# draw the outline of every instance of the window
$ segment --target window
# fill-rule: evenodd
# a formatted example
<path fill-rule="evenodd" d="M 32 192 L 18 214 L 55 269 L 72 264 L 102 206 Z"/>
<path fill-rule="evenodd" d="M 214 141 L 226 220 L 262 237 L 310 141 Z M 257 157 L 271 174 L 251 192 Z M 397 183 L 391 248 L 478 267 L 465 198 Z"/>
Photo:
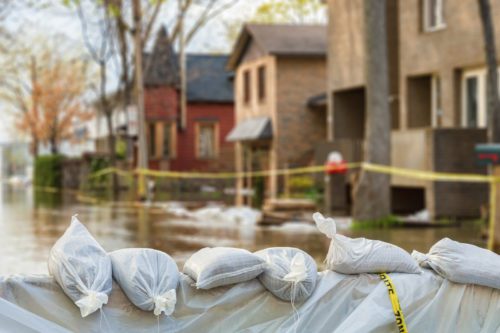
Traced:
<path fill-rule="evenodd" d="M 163 138 L 162 157 L 166 159 L 174 157 L 174 145 L 173 135 L 174 133 L 172 124 L 168 123 L 164 123 L 163 126 Z"/>
<path fill-rule="evenodd" d="M 477 70 L 471 70 L 464 73 L 462 80 L 462 126 L 469 128 L 486 127 L 486 71 L 482 68 Z"/>
<path fill-rule="evenodd" d="M 208 123 L 197 123 L 196 132 L 196 154 L 197 158 L 202 159 L 206 159 L 215 158 L 218 153 L 218 123 Z"/>
<path fill-rule="evenodd" d="M 264 101 L 266 97 L 266 67 L 262 65 L 258 67 L 258 95 L 259 101 Z"/>
<path fill-rule="evenodd" d="M 149 133 L 148 137 L 149 141 L 149 156 L 152 157 L 156 157 L 156 124 L 154 123 L 149 123 L 148 128 L 149 126 Z"/>
<path fill-rule="evenodd" d="M 444 0 L 423 0 L 423 11 L 422 15 L 423 19 L 423 30 L 426 32 L 430 32 L 438 30 L 443 28 L 446 26 L 444 20 Z"/>
<path fill-rule="evenodd" d="M 250 71 L 248 70 L 246 70 L 243 74 L 243 81 L 244 88 L 243 86 L 244 92 L 243 90 L 244 96 L 244 101 L 245 103 L 249 103 L 251 98 L 251 89 L 250 85 L 251 85 Z"/>
<path fill-rule="evenodd" d="M 153 123 L 149 123 L 148 128 L 148 136 L 149 144 L 148 142 L 149 154 L 150 158 L 155 159 L 170 159 L 175 157 L 175 124 L 170 122 L 155 122 Z"/>

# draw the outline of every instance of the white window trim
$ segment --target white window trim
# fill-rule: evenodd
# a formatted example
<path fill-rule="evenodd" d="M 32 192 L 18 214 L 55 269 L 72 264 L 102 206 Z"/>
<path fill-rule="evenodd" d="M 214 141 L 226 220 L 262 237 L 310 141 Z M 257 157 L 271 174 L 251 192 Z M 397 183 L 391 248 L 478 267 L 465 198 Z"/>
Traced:
<path fill-rule="evenodd" d="M 462 76 L 461 89 L 462 94 L 461 101 L 462 102 L 461 123 L 462 127 L 468 128 L 467 121 L 467 105 L 466 101 L 467 95 L 467 91 L 466 82 L 468 78 L 474 77 L 478 77 L 478 101 L 477 128 L 486 128 L 487 121 L 486 108 L 486 71 L 483 67 L 482 69 L 469 70 L 465 71 Z"/>
<path fill-rule="evenodd" d="M 438 21 L 435 26 L 431 26 L 430 23 L 430 17 L 428 16 L 430 3 L 429 5 L 430 0 L 423 0 L 423 9 L 422 7 L 423 13 L 423 27 L 425 32 L 434 32 L 446 28 L 446 24 L 444 18 L 444 14 L 443 1 L 445 0 L 436 0 L 437 2 L 436 10 L 437 14 Z"/>
<path fill-rule="evenodd" d="M 442 99 L 442 95 L 438 99 L 438 95 L 441 95 L 442 88 L 438 86 L 438 82 L 440 78 L 439 75 L 435 74 L 436 75 L 432 75 L 431 82 L 431 113 L 432 111 L 431 118 L 431 124 L 433 128 L 438 127 L 440 123 L 439 120 L 443 115 L 442 104 L 440 109 L 439 103 L 439 99 L 443 100 Z"/>

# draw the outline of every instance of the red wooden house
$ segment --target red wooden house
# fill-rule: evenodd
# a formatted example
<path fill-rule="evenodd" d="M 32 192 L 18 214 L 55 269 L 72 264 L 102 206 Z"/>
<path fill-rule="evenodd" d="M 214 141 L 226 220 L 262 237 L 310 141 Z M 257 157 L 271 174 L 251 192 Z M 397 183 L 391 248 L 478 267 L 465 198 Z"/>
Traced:
<path fill-rule="evenodd" d="M 179 127 L 180 117 L 180 89 L 177 56 L 168 40 L 166 29 L 161 29 L 158 34 L 153 52 L 149 55 L 145 71 L 145 105 L 150 169 L 185 171 L 229 171 L 234 169 L 234 143 L 225 142 L 225 138 L 234 125 L 234 112 L 232 74 L 226 70 L 227 56 L 215 55 L 187 54 L 186 61 L 187 90 L 186 129 Z"/>

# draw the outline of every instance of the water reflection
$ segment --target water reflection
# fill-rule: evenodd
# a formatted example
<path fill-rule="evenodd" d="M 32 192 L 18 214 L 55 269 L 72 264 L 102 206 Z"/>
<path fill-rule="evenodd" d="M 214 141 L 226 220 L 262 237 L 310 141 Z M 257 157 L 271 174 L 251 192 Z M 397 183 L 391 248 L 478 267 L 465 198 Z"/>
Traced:
<path fill-rule="evenodd" d="M 122 205 L 88 205 L 77 202 L 66 196 L 62 196 L 52 193 L 33 193 L 27 190 L 16 190 L 4 186 L 0 192 L 0 275 L 20 273 L 47 273 L 46 260 L 51 246 L 64 231 L 68 224 L 72 215 L 78 213 L 79 218 L 90 230 L 106 250 L 110 251 L 127 247 L 149 247 L 161 250 L 173 256 L 180 265 L 195 251 L 205 246 L 226 246 L 241 247 L 253 251 L 272 246 L 292 246 L 300 248 L 310 253 L 320 265 L 328 250 L 329 240 L 317 231 L 315 227 L 307 224 L 288 224 L 272 227 L 262 227 L 249 224 L 207 219 L 199 220 L 176 217 L 169 215 L 161 207 L 137 207 Z M 416 249 L 424 252 L 439 239 L 446 237 L 483 246 L 486 242 L 481 239 L 481 226 L 476 223 L 464 223 L 459 227 L 427 229 L 401 229 L 350 231 L 346 233 L 354 237 L 362 236 L 387 241 L 398 245 L 409 251 Z"/>

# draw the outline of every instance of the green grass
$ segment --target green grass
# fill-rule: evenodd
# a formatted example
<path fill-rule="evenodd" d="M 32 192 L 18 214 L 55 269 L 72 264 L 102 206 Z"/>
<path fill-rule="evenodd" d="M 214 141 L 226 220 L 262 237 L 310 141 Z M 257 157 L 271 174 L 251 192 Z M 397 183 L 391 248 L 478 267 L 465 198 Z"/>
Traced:
<path fill-rule="evenodd" d="M 351 226 L 352 231 L 353 230 L 379 229 L 389 228 L 402 226 L 404 223 L 397 217 L 393 215 L 390 215 L 385 218 L 374 220 L 354 220 Z"/>

